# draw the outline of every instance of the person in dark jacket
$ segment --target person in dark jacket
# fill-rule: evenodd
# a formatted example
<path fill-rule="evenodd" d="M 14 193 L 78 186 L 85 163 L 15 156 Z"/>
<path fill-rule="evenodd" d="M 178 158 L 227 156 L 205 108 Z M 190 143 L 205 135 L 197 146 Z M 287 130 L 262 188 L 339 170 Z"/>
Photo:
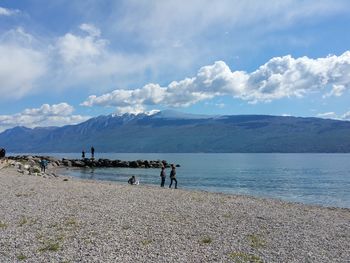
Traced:
<path fill-rule="evenodd" d="M 175 182 L 175 189 L 177 189 L 177 184 L 176 173 L 176 169 L 174 165 L 174 164 L 171 165 L 171 169 L 170 176 L 171 182 L 169 186 L 170 189 L 174 180 Z"/>
<path fill-rule="evenodd" d="M 161 187 L 164 187 L 166 175 L 165 169 L 164 165 L 161 169 L 160 175 L 161 179 Z"/>
<path fill-rule="evenodd" d="M 4 158 L 6 155 L 6 150 L 4 148 L 0 148 L 0 158 Z"/>
<path fill-rule="evenodd" d="M 133 177 L 129 178 L 128 183 L 131 185 L 135 185 L 136 184 L 136 180 L 135 176 L 131 176 Z"/>

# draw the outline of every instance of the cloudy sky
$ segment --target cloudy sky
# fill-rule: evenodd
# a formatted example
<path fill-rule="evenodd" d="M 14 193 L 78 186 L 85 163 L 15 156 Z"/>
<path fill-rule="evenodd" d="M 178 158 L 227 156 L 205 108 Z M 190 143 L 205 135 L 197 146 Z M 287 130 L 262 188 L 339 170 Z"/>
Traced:
<path fill-rule="evenodd" d="M 82 1 L 62 0 L 48 1 L 26 0 L 1 0 L 0 8 L 0 131 L 19 125 L 30 127 L 79 123 L 93 116 L 115 113 L 135 113 L 169 109 L 192 113 L 207 114 L 259 114 L 309 116 L 350 120 L 350 0 L 264 0 L 220 0 L 216 1 L 206 0 L 90 0 Z"/>

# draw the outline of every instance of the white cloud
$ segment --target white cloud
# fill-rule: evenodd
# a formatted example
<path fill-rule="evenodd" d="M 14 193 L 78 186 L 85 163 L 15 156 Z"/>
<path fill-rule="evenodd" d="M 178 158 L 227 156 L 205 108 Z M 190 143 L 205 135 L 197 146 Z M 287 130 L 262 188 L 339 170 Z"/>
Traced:
<path fill-rule="evenodd" d="M 81 24 L 79 28 L 82 30 L 86 32 L 93 37 L 99 37 L 101 33 L 100 29 L 95 26 L 96 25 L 84 23 L 82 24 Z"/>
<path fill-rule="evenodd" d="M 288 0 L 282 1 L 276 0 L 262 1 L 248 0 L 244 1 L 236 0 L 223 0 L 219 1 L 203 0 L 197 0 L 184 3 L 176 0 L 160 1 L 150 1 L 128 0 L 123 3 L 125 11 L 121 16 L 121 21 L 111 18 L 115 22 L 115 26 L 121 30 L 135 32 L 146 38 L 172 40 L 174 36 L 185 38 L 191 37 L 207 32 L 210 27 L 219 25 L 223 25 L 227 32 L 238 27 L 245 26 L 259 25 L 262 27 L 282 27 L 300 19 L 314 16 L 329 15 L 336 13 L 343 12 L 344 7 L 348 5 L 347 1 L 321 0 L 322 1 L 304 0 Z"/>
<path fill-rule="evenodd" d="M 122 80 L 137 72 L 140 75 L 150 62 L 146 59 L 142 60 L 140 55 L 127 55 L 109 50 L 109 41 L 100 37 L 100 30 L 92 24 L 83 24 L 80 26 L 81 32 L 78 34 L 68 33 L 58 38 L 53 43 L 50 39 L 48 42 L 38 39 L 31 34 L 27 32 L 21 27 L 14 28 L 0 35 L 0 91 L 2 94 L 0 100 L 19 98 L 47 89 L 47 83 L 49 83 L 53 91 L 64 90 L 73 86 L 78 87 L 82 87 L 89 89 L 99 85 L 99 89 L 107 84 L 112 85 L 112 79 Z"/>
<path fill-rule="evenodd" d="M 34 49 L 20 46 L 3 43 L 0 43 L 0 85 L 1 99 L 12 98 L 18 98 L 28 94 L 34 89 L 36 88 L 37 80 L 46 73 L 46 55 Z"/>
<path fill-rule="evenodd" d="M 339 97 L 343 95 L 343 94 L 346 89 L 347 88 L 343 85 L 333 85 L 332 90 L 329 92 L 323 95 L 323 98 L 325 98 L 333 96 Z"/>
<path fill-rule="evenodd" d="M 4 8 L 5 7 L 0 7 L 0 16 L 10 16 L 20 13 L 20 11 L 19 10 Z"/>
<path fill-rule="evenodd" d="M 124 54 L 117 51 L 112 51 L 109 47 L 109 41 L 101 37 L 100 29 L 92 24 L 83 24 L 78 28 L 82 29 L 80 33 L 68 33 L 58 39 L 54 46 L 53 54 L 51 54 L 52 62 L 52 72 L 53 78 L 59 82 L 58 88 L 64 88 L 72 86 L 79 86 L 84 85 L 90 89 L 98 84 L 100 90 L 107 83 L 112 84 L 111 79 L 118 79 L 119 81 L 133 74 L 141 74 L 149 63 L 147 58 L 142 59 L 141 55 Z"/>
<path fill-rule="evenodd" d="M 110 15 L 98 20 L 103 30 L 91 23 L 82 23 L 78 28 L 54 38 L 43 36 L 44 41 L 35 39 L 41 34 L 29 34 L 22 27 L 5 33 L 0 37 L 0 88 L 8 98 L 21 97 L 46 88 L 48 82 L 53 91 L 73 88 L 88 90 L 105 90 L 112 85 L 119 87 L 129 87 L 143 83 L 150 78 L 154 81 L 161 79 L 180 78 L 193 69 L 194 65 L 205 65 L 219 58 L 238 55 L 237 46 L 241 45 L 247 50 L 247 41 L 232 41 L 232 38 L 223 40 L 219 39 L 227 32 L 240 38 L 242 32 L 248 32 L 245 28 L 249 28 L 249 35 L 258 34 L 260 40 L 264 35 L 265 29 L 298 23 L 307 19 L 342 13 L 347 2 L 326 0 L 316 1 L 272 0 L 267 2 L 253 1 L 224 0 L 220 1 L 198 0 L 190 1 L 184 6 L 181 1 L 143 1 L 130 0 L 115 4 L 111 4 Z M 185 92 L 177 86 L 186 85 L 186 81 L 179 83 L 175 82 L 173 87 L 163 87 L 168 91 L 164 96 L 165 102 L 177 106 L 190 105 L 194 103 L 217 95 L 210 90 L 206 92 L 189 90 Z M 249 74 L 237 71 L 232 72 L 228 67 L 229 74 L 221 72 L 231 79 L 220 79 L 229 83 L 226 92 L 222 89 L 217 92 L 225 94 L 235 94 L 251 102 L 255 102 L 250 96 L 257 97 L 242 86 Z M 85 12 L 88 7 L 92 10 L 97 1 L 88 1 L 82 10 L 81 4 L 73 4 L 81 10 L 82 20 L 90 21 L 92 15 L 98 15 L 98 11 Z M 274 81 L 278 83 L 278 76 L 271 78 L 264 89 L 268 90 Z M 6 68 L 12 50 L 16 50 L 17 55 Z M 249 41 L 255 45 L 260 43 L 249 37 Z M 2 8 L 4 14 L 14 10 Z M 227 65 L 216 65 L 216 71 Z M 246 91 L 247 96 L 240 94 L 239 90 Z M 232 85 L 231 81 L 236 81 L 238 85 Z M 237 90 L 232 92 L 232 86 Z M 303 91 L 299 90 L 301 96 Z M 267 95 L 265 101 L 269 100 Z"/>
<path fill-rule="evenodd" d="M 189 78 L 179 81 L 173 81 L 166 87 L 162 87 L 158 84 L 148 84 L 139 89 L 131 90 L 118 90 L 98 96 L 93 95 L 81 104 L 87 106 L 104 106 L 127 107 L 135 105 L 144 106 L 161 105 L 171 107 L 187 107 L 200 101 L 213 98 L 219 96 L 232 96 L 253 103 L 262 102 L 266 102 L 287 97 L 301 97 L 311 92 L 326 92 L 328 87 L 331 86 L 334 93 L 340 95 L 346 89 L 350 88 L 350 51 L 348 51 L 339 56 L 329 56 L 325 58 L 312 59 L 307 57 L 303 57 L 295 59 L 290 56 L 279 57 L 273 58 L 253 72 L 249 73 L 242 71 L 233 71 L 222 61 L 215 62 L 213 65 L 205 66 L 200 69 L 195 77 Z"/>
<path fill-rule="evenodd" d="M 75 35 L 71 33 L 68 33 L 58 39 L 57 44 L 58 52 L 66 63 L 80 63 L 85 62 L 100 56 L 105 52 L 106 45 L 108 44 L 108 41 L 103 39 L 99 39 L 100 32 L 95 26 L 87 24 L 82 24 L 79 28 L 88 33 L 88 35 L 84 36 Z"/>
<path fill-rule="evenodd" d="M 330 119 L 341 119 L 340 116 L 339 116 L 334 112 L 324 112 L 326 113 L 321 113 L 317 114 L 317 117 L 321 118 Z"/>
<path fill-rule="evenodd" d="M 328 112 L 317 114 L 317 117 L 328 119 L 345 120 L 350 121 L 350 111 L 347 112 L 342 114 L 338 114 L 335 112 Z"/>
<path fill-rule="evenodd" d="M 350 111 L 347 112 L 343 114 L 342 113 L 341 119 L 346 120 L 350 120 Z"/>
<path fill-rule="evenodd" d="M 11 115 L 0 115 L 0 131 L 17 126 L 24 126 L 32 128 L 34 127 L 55 126 L 61 126 L 71 124 L 76 124 L 86 120 L 91 117 L 87 116 L 77 115 L 73 115 L 74 108 L 70 105 L 66 103 L 60 103 L 51 105 L 47 104 L 43 104 L 40 108 L 34 108 L 26 109 L 19 113 Z"/>

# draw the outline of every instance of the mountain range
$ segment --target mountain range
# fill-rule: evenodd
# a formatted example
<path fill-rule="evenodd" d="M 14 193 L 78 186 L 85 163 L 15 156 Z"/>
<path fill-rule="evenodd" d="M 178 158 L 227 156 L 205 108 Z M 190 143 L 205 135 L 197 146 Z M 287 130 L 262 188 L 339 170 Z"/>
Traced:
<path fill-rule="evenodd" d="M 29 128 L 17 126 L 0 133 L 0 147 L 4 148 L 9 152 L 79 152 L 83 149 L 88 150 L 92 145 L 98 152 L 167 152 L 176 153 L 180 152 L 189 153 L 205 152 L 210 153 L 232 153 L 236 152 L 249 153 L 264 153 L 277 152 L 281 153 L 308 152 L 318 153 L 329 152 L 350 152 L 350 122 L 337 120 L 283 116 L 257 115 L 231 115 L 217 116 L 186 114 L 173 111 L 163 111 L 152 115 L 140 114 L 136 115 L 130 114 L 125 114 L 121 116 L 111 115 L 95 117 L 76 125 L 69 125 L 61 127 L 43 127 Z"/>

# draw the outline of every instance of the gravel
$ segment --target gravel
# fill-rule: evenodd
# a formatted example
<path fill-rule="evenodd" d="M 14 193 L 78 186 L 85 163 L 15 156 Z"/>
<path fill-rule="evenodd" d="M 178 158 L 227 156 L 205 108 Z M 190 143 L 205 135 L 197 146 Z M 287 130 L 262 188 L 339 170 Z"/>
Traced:
<path fill-rule="evenodd" d="M 0 262 L 350 262 L 350 209 L 320 207 L 269 199 L 263 199 L 246 196 L 220 194 L 140 185 L 134 186 L 109 182 L 100 182 L 49 175 L 41 176 L 18 173 L 15 167 L 8 167 L 0 170 Z"/>

